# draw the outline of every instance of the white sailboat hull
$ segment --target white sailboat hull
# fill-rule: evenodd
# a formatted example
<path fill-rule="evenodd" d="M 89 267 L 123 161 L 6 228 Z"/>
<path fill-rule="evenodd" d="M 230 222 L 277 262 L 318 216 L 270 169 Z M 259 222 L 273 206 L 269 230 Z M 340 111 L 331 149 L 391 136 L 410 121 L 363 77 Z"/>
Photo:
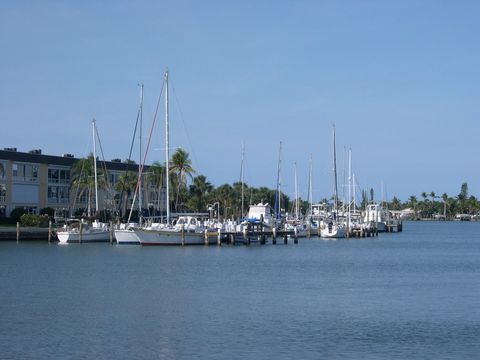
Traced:
<path fill-rule="evenodd" d="M 84 231 L 80 237 L 79 231 L 58 231 L 57 236 L 60 243 L 85 242 L 108 242 L 110 239 L 110 232 L 107 230 L 93 230 L 89 231 Z"/>
<path fill-rule="evenodd" d="M 117 244 L 140 244 L 140 241 L 138 237 L 132 229 L 118 229 L 116 230 L 115 231 L 115 238 L 117 242 Z"/>
<path fill-rule="evenodd" d="M 140 241 L 139 242 L 143 245 L 205 245 L 205 232 L 186 232 L 167 230 L 158 230 L 138 229 L 133 230 Z M 218 233 L 209 232 L 207 236 L 208 242 L 210 244 L 215 244 L 218 240 Z"/>
<path fill-rule="evenodd" d="M 344 238 L 346 234 L 345 228 L 341 227 L 338 227 L 338 226 L 334 224 L 333 226 L 328 226 L 328 225 L 321 229 L 321 234 L 319 235 L 323 238 Z"/>

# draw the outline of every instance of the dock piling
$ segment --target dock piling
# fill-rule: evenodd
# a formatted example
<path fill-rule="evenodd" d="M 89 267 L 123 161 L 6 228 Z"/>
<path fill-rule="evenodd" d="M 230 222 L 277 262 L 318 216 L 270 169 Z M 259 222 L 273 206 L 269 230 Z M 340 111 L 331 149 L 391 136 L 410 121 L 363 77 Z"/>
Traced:
<path fill-rule="evenodd" d="M 52 229 L 52 222 L 53 221 L 49 220 L 48 236 L 48 243 L 52 242 L 51 241 Z"/>
<path fill-rule="evenodd" d="M 82 243 L 83 229 L 83 225 L 82 221 L 80 221 L 79 228 L 79 243 Z"/>
<path fill-rule="evenodd" d="M 17 222 L 16 229 L 16 239 L 17 243 L 19 242 L 20 234 L 20 222 Z"/>

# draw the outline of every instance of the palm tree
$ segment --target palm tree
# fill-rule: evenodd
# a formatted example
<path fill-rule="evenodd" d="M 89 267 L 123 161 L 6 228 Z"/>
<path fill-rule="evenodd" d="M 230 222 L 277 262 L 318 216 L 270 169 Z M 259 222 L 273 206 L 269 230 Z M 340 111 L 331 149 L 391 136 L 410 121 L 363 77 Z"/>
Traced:
<path fill-rule="evenodd" d="M 213 185 L 207 181 L 205 176 L 200 175 L 192 179 L 192 183 L 190 186 L 189 191 L 190 199 L 189 204 L 191 209 L 199 212 L 205 210 L 207 206 L 206 198 L 213 189 Z"/>
<path fill-rule="evenodd" d="M 195 171 L 191 165 L 192 163 L 189 157 L 189 153 L 180 148 L 172 155 L 170 168 L 170 172 L 175 175 L 175 179 L 177 187 L 177 192 L 176 197 L 175 208 L 178 212 L 178 207 L 180 195 L 181 188 L 186 188 L 187 182 L 187 177 L 191 178 Z"/>
<path fill-rule="evenodd" d="M 409 198 L 409 204 L 412 208 L 413 206 L 414 213 L 416 218 L 417 216 L 416 207 L 418 203 L 416 196 L 412 195 Z"/>
<path fill-rule="evenodd" d="M 148 168 L 147 181 L 154 190 L 156 198 L 156 209 L 158 213 L 160 210 L 160 201 L 162 188 L 165 186 L 165 167 L 160 162 L 156 161 Z"/>
<path fill-rule="evenodd" d="M 435 198 L 437 198 L 437 197 L 434 191 L 430 191 L 432 192 L 428 195 L 432 198 L 431 213 L 433 218 L 433 215 L 435 211 Z"/>
<path fill-rule="evenodd" d="M 76 200 L 81 198 L 85 194 L 87 194 L 87 215 L 91 217 L 91 210 L 92 200 L 94 193 L 94 164 L 93 155 L 91 154 L 86 158 L 77 160 L 72 166 L 71 171 L 71 182 L 70 186 L 71 190 L 75 188 L 77 192 L 74 201 L 74 208 Z M 99 189 L 104 189 L 107 185 L 106 174 L 97 170 L 97 182 Z M 97 212 L 100 209 L 96 209 Z"/>
<path fill-rule="evenodd" d="M 444 218 L 446 221 L 446 209 L 447 205 L 448 197 L 447 193 L 443 193 L 441 197 L 443 201 L 444 205 L 444 210 L 443 212 Z"/>
<path fill-rule="evenodd" d="M 115 186 L 115 190 L 120 193 L 124 198 L 119 200 L 121 203 L 123 199 L 122 213 L 122 218 L 125 218 L 126 213 L 128 206 L 128 201 L 133 191 L 134 193 L 137 183 L 137 178 L 135 174 L 131 172 L 126 172 L 121 174 L 118 181 Z"/>

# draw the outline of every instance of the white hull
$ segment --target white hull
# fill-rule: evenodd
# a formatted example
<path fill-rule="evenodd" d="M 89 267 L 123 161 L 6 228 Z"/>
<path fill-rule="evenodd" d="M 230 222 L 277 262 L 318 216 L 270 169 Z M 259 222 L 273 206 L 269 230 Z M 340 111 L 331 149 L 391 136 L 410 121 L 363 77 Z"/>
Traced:
<path fill-rule="evenodd" d="M 110 241 L 110 232 L 107 230 L 92 230 L 88 231 L 83 231 L 81 238 L 81 242 L 106 242 Z M 58 231 L 57 234 L 60 243 L 65 243 L 80 242 L 80 233 L 77 231 Z"/>
<path fill-rule="evenodd" d="M 323 238 L 344 238 L 346 234 L 345 228 L 341 227 L 338 227 L 338 225 L 334 224 L 330 227 L 327 223 L 326 227 L 321 229 L 321 234 L 319 235 Z"/>
<path fill-rule="evenodd" d="M 119 229 L 115 230 L 115 238 L 118 244 L 140 244 L 140 241 L 138 237 L 132 229 L 128 229 L 128 230 L 124 229 L 122 230 Z"/>
<path fill-rule="evenodd" d="M 136 229 L 134 231 L 139 240 L 142 245 L 205 245 L 205 232 L 186 232 L 167 230 L 158 230 Z M 218 240 L 218 233 L 209 232 L 207 237 L 208 237 L 208 244 L 216 244 Z"/>

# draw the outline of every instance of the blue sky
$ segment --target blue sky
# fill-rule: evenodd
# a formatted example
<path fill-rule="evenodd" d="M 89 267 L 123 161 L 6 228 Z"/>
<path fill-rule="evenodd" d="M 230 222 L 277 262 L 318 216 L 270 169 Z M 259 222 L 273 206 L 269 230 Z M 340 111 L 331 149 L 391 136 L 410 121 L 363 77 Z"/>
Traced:
<path fill-rule="evenodd" d="M 336 123 L 339 179 L 342 179 L 344 148 L 352 147 L 354 172 L 360 189 L 374 188 L 379 199 L 383 182 L 385 197 L 397 196 L 404 200 L 423 191 L 457 195 L 462 182 L 468 182 L 471 195 L 480 196 L 478 155 L 480 74 L 480 51 L 478 46 L 480 3 L 472 1 L 146 1 L 0 1 L 0 91 L 1 147 L 17 147 L 21 152 L 40 147 L 45 154 L 71 153 L 81 157 L 91 151 L 90 120 L 96 118 L 106 159 L 127 157 L 138 106 L 140 81 L 145 84 L 144 129 L 150 126 L 164 71 L 168 67 L 171 77 L 171 147 L 184 147 L 190 154 L 195 168 L 217 186 L 239 180 L 242 140 L 246 147 L 245 177 L 248 184 L 275 188 L 279 141 L 283 142 L 282 181 L 286 194 L 294 195 L 293 163 L 297 162 L 301 195 L 306 198 L 308 159 L 313 156 L 315 198 L 329 197 L 332 192 L 331 169 L 331 124 Z M 163 160 L 163 131 L 157 127 L 148 161 Z"/>

